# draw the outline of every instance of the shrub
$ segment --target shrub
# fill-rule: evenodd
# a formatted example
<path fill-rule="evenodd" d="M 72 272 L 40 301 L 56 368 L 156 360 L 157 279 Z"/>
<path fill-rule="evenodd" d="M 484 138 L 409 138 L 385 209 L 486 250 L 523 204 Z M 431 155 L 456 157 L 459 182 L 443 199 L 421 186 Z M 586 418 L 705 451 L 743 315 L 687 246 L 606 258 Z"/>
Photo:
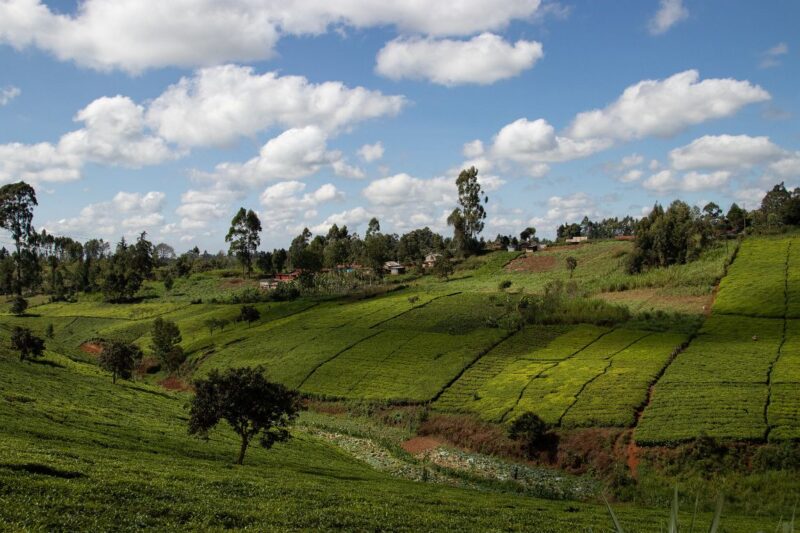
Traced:
<path fill-rule="evenodd" d="M 117 376 L 123 379 L 129 379 L 132 375 L 133 370 L 138 362 L 142 359 L 142 352 L 136 345 L 115 341 L 103 342 L 103 348 L 98 360 L 99 366 L 105 370 L 112 373 L 112 382 L 116 383 Z"/>
<path fill-rule="evenodd" d="M 533 457 L 538 452 L 544 450 L 547 444 L 550 431 L 550 426 L 536 414 L 531 412 L 526 412 L 512 422 L 508 432 L 509 438 L 523 442 L 524 446 L 529 457 Z"/>
<path fill-rule="evenodd" d="M 18 351 L 20 355 L 20 362 L 29 359 L 42 357 L 45 347 L 44 340 L 33 334 L 30 329 L 17 326 L 15 326 L 11 335 L 11 342 L 12 348 Z"/>
<path fill-rule="evenodd" d="M 240 310 L 240 314 L 237 321 L 247 322 L 249 326 L 260 318 L 260 313 L 255 307 L 247 305 L 243 305 Z"/>
<path fill-rule="evenodd" d="M 498 288 L 499 290 L 503 290 L 508 288 L 512 285 L 512 281 L 508 280 L 503 280 L 498 284 Z"/>
<path fill-rule="evenodd" d="M 16 294 L 11 300 L 10 311 L 15 315 L 20 316 L 24 314 L 28 307 L 28 301 L 21 296 Z"/>
<path fill-rule="evenodd" d="M 181 334 L 179 329 L 175 322 L 158 317 L 154 320 L 151 331 L 152 341 L 151 348 L 156 356 L 169 371 L 175 371 L 185 359 L 182 351 L 178 345 L 182 340 Z"/>

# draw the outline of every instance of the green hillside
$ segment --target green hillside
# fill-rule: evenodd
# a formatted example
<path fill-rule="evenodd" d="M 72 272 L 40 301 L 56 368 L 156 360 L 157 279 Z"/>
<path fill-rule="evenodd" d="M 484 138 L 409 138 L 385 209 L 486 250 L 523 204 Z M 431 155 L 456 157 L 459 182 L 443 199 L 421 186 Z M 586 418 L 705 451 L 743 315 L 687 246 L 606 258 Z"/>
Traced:
<path fill-rule="evenodd" d="M 186 435 L 186 397 L 134 382 L 115 385 L 92 365 L 77 363 L 51 352 L 38 363 L 21 363 L 4 350 L 0 354 L 0 488 L 0 523 L 9 530 L 130 530 L 145 527 L 160 529 L 299 529 L 312 528 L 422 530 L 445 529 L 528 529 L 557 532 L 591 527 L 601 531 L 609 522 L 603 506 L 574 502 L 558 502 L 492 492 L 481 492 L 400 480 L 378 472 L 332 446 L 298 431 L 294 439 L 267 452 L 254 449 L 244 466 L 233 468 L 230 460 L 238 442 L 228 431 L 217 432 L 206 442 Z M 639 531 L 657 531 L 665 513 L 619 505 L 617 511 L 626 527 Z M 728 531 L 752 531 L 760 522 L 728 516 Z M 703 514 L 699 523 L 709 523 L 710 517 Z"/>
<path fill-rule="evenodd" d="M 354 454 L 319 437 L 301 422 L 294 440 L 267 452 L 253 448 L 243 468 L 230 467 L 236 438 L 223 430 L 206 443 L 186 435 L 188 393 L 170 392 L 158 384 L 180 388 L 216 369 L 262 365 L 270 379 L 286 384 L 333 411 L 364 405 L 420 406 L 428 416 L 461 417 L 503 433 L 522 414 L 533 411 L 556 429 L 569 446 L 571 435 L 606 435 L 624 477 L 583 464 L 581 472 L 596 475 L 627 500 L 635 452 L 624 451 L 632 439 L 640 446 L 674 446 L 705 435 L 726 441 L 749 443 L 784 442 L 800 437 L 800 322 L 794 312 L 800 241 L 793 236 L 746 238 L 740 246 L 717 244 L 692 263 L 630 275 L 623 268 L 631 243 L 611 241 L 555 249 L 529 256 L 499 251 L 463 261 L 448 281 L 426 275 L 397 285 L 339 297 L 307 295 L 293 301 L 254 303 L 261 316 L 253 325 L 237 321 L 243 285 L 225 273 L 193 275 L 169 291 L 152 281 L 137 304 L 109 304 L 85 295 L 73 303 L 35 301 L 24 317 L 4 313 L 0 322 L 0 436 L 4 457 L 0 463 L 0 518 L 15 529 L 96 529 L 140 527 L 213 529 L 230 527 L 279 528 L 410 529 L 471 528 L 561 531 L 609 526 L 606 511 L 594 494 L 576 502 L 558 502 L 513 495 L 500 477 L 485 485 L 462 473 L 471 489 L 412 482 L 374 470 Z M 100 338 L 138 343 L 152 366 L 150 328 L 157 316 L 177 322 L 188 361 L 173 375 L 156 368 L 115 386 L 95 365 Z M 546 322 L 515 326 L 521 299 L 533 298 L 556 287 L 577 292 Z M 21 364 L 7 349 L 10 330 L 21 324 L 44 338 L 52 325 L 45 360 Z M 643 490 L 655 491 L 645 499 L 662 507 L 650 510 L 615 503 L 630 531 L 656 531 L 663 525 L 663 500 L 643 477 Z M 416 425 L 406 437 L 379 444 L 420 470 L 428 459 L 400 450 L 401 441 L 413 435 Z M 764 525 L 726 513 L 726 531 L 752 531 L 777 521 L 772 515 Z M 564 262 L 570 254 L 579 260 L 572 278 Z M 209 319 L 226 320 L 225 328 L 209 329 Z M 340 420 L 329 431 L 348 433 Z M 567 448 L 558 453 L 584 453 Z"/>

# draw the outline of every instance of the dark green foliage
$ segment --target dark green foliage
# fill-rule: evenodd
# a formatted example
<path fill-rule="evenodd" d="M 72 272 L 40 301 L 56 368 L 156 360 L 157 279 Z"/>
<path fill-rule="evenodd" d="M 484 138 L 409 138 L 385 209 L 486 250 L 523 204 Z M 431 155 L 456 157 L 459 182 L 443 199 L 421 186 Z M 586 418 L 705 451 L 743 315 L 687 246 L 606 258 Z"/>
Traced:
<path fill-rule="evenodd" d="M 174 285 L 174 279 L 171 274 L 168 272 L 164 275 L 163 281 L 166 291 L 171 291 Z"/>
<path fill-rule="evenodd" d="M 185 355 L 179 344 L 182 340 L 181 334 L 179 329 L 175 322 L 158 317 L 154 320 L 151 331 L 152 342 L 151 349 L 155 355 L 169 371 L 174 371 L 178 369 L 185 359 Z"/>
<path fill-rule="evenodd" d="M 768 228 L 784 225 L 796 225 L 800 224 L 800 188 L 797 188 L 790 192 L 785 187 L 784 183 L 782 182 L 773 187 L 765 196 L 762 200 L 761 206 L 756 215 L 756 220 L 759 226 L 765 226 Z"/>
<path fill-rule="evenodd" d="M 52 339 L 53 338 L 55 333 L 54 331 L 54 327 L 52 323 L 49 323 L 46 328 L 45 334 L 48 339 Z"/>
<path fill-rule="evenodd" d="M 567 269 L 569 270 L 570 274 L 570 278 L 572 278 L 574 272 L 577 267 L 578 263 L 577 259 L 576 258 L 572 256 L 568 256 L 565 260 Z"/>
<path fill-rule="evenodd" d="M 136 243 L 132 248 L 131 266 L 132 270 L 136 271 L 143 279 L 152 279 L 154 264 L 154 248 L 152 243 L 146 239 L 147 233 L 143 231 L 137 239 Z"/>
<path fill-rule="evenodd" d="M 38 273 L 38 264 L 35 260 L 37 256 L 31 251 L 36 234 L 32 224 L 33 208 L 38 205 L 35 190 L 25 182 L 20 182 L 0 186 L 0 228 L 7 230 L 11 235 L 14 241 L 16 251 L 14 257 L 17 272 L 15 288 L 17 293 L 21 295 L 23 287 L 30 286 L 32 268 Z"/>
<path fill-rule="evenodd" d="M 254 307 L 249 305 L 243 305 L 240 310 L 238 321 L 247 322 L 249 326 L 255 321 L 259 320 L 260 316 L 260 312 Z"/>
<path fill-rule="evenodd" d="M 452 263 L 452 256 L 448 250 L 445 251 L 435 262 L 433 268 L 433 273 L 441 279 L 448 279 L 450 275 L 454 272 L 454 267 Z"/>
<path fill-rule="evenodd" d="M 103 348 L 99 356 L 98 361 L 99 366 L 112 374 L 112 382 L 116 383 L 117 376 L 123 379 L 130 379 L 134 368 L 142 358 L 142 350 L 135 345 L 117 341 L 111 341 L 102 343 Z"/>
<path fill-rule="evenodd" d="M 230 243 L 229 254 L 236 256 L 242 266 L 244 275 L 249 275 L 252 268 L 252 262 L 260 242 L 260 238 L 259 234 L 262 228 L 260 221 L 256 213 L 251 210 L 246 210 L 242 207 L 233 218 L 228 232 L 224 240 Z"/>
<path fill-rule="evenodd" d="M 468 169 L 462 170 L 456 181 L 458 192 L 458 201 L 460 206 L 451 213 L 447 220 L 448 225 L 453 226 L 454 232 L 453 240 L 458 252 L 462 254 L 474 252 L 479 249 L 478 236 L 483 229 L 486 213 L 483 206 L 489 199 L 483 195 L 478 179 L 478 169 L 473 166 Z"/>
<path fill-rule="evenodd" d="M 10 299 L 10 311 L 14 314 L 18 316 L 24 315 L 24 314 L 28 307 L 28 301 L 20 295 L 16 295 Z"/>
<path fill-rule="evenodd" d="M 22 327 L 15 326 L 11 335 L 11 347 L 19 353 L 20 361 L 33 358 L 38 358 L 43 356 L 45 345 L 44 340 L 34 335 L 30 329 Z"/>
<path fill-rule="evenodd" d="M 726 218 L 732 230 L 736 232 L 740 232 L 744 230 L 746 225 L 747 214 L 745 210 L 744 210 L 735 203 L 733 203 L 729 209 Z"/>
<path fill-rule="evenodd" d="M 510 280 L 502 280 L 498 285 L 498 289 L 503 290 L 508 288 L 512 286 L 512 281 Z"/>
<path fill-rule="evenodd" d="M 526 412 L 514 420 L 509 428 L 508 434 L 511 439 L 522 441 L 522 442 L 529 457 L 532 457 L 538 452 L 543 450 L 548 443 L 550 426 L 536 414 L 531 412 Z"/>
<path fill-rule="evenodd" d="M 108 261 L 104 270 L 104 278 L 102 284 L 102 290 L 106 300 L 110 302 L 119 303 L 129 301 L 133 298 L 140 288 L 144 279 L 144 273 L 133 266 L 137 263 L 137 248 L 128 245 L 123 237 L 118 244 L 115 252 Z M 146 248 L 145 244 L 140 244 L 140 248 Z"/>
<path fill-rule="evenodd" d="M 412 263 L 416 265 L 420 265 L 424 262 L 425 257 L 428 253 L 440 251 L 443 247 L 443 238 L 426 227 L 425 228 L 413 230 L 401 236 L 398 242 L 398 250 L 397 252 L 398 260 L 403 263 Z"/>
<path fill-rule="evenodd" d="M 703 249 L 710 241 L 710 227 L 707 221 L 702 218 L 697 208 L 693 208 L 681 201 L 675 200 L 665 212 L 660 205 L 656 204 L 650 214 L 639 222 L 637 229 L 634 249 L 629 257 L 628 268 L 630 273 L 637 273 L 655 267 L 664 267 L 676 264 L 683 264 L 698 258 Z"/>
<path fill-rule="evenodd" d="M 258 436 L 260 445 L 268 449 L 276 443 L 288 440 L 290 436 L 288 428 L 297 416 L 301 408 L 298 393 L 278 384 L 267 381 L 263 374 L 263 367 L 229 369 L 223 373 L 213 370 L 208 378 L 195 381 L 196 396 L 192 400 L 188 433 L 207 438 L 209 432 L 222 420 L 226 421 L 242 440 L 236 463 L 242 465 L 248 444 Z"/>

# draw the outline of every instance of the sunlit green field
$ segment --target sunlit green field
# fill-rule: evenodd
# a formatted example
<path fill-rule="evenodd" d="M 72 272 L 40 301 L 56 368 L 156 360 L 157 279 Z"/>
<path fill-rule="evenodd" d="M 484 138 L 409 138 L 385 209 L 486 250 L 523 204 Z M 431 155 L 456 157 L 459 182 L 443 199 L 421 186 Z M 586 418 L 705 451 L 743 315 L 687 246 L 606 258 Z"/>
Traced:
<path fill-rule="evenodd" d="M 610 525 L 604 507 L 591 503 L 550 501 L 498 493 L 473 491 L 391 478 L 350 457 L 328 444 L 299 432 L 293 440 L 267 451 L 252 448 L 243 467 L 231 466 L 238 441 L 225 429 L 215 432 L 208 443 L 186 435 L 186 395 L 169 393 L 140 383 L 123 382 L 117 385 L 94 367 L 51 353 L 41 362 L 24 364 L 0 349 L 0 523 L 8 530 L 130 530 L 144 527 L 165 530 L 249 528 L 259 530 L 314 529 L 375 530 L 458 530 L 475 529 L 568 532 L 592 527 L 599 532 Z M 664 510 L 647 510 L 619 504 L 614 507 L 626 527 L 635 531 L 658 531 L 664 519 Z M 762 523 L 730 515 L 725 520 L 727 531 L 754 531 Z M 708 524 L 710 517 L 703 514 L 699 523 Z"/>
<path fill-rule="evenodd" d="M 672 363 L 656 386 L 652 404 L 645 411 L 635 435 L 640 443 L 667 443 L 692 439 L 701 434 L 722 438 L 754 441 L 792 439 L 800 436 L 800 376 L 797 369 L 800 321 L 793 320 L 798 298 L 794 281 L 800 268 L 794 249 L 800 246 L 800 240 L 793 235 L 745 240 L 728 274 L 722 281 L 712 315 L 686 350 Z"/>

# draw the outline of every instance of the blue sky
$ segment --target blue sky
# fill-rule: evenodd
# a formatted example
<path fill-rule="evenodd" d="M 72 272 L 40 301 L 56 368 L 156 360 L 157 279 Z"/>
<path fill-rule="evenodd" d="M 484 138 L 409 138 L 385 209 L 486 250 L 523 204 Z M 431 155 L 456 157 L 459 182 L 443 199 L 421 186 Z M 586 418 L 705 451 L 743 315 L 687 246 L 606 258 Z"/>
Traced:
<path fill-rule="evenodd" d="M 400 232 L 425 225 L 446 233 L 445 216 L 455 205 L 454 179 L 462 166 L 476 164 L 490 198 L 485 236 L 518 232 L 530 224 L 549 237 L 558 224 L 590 217 L 641 215 L 651 204 L 681 198 L 700 205 L 711 199 L 727 207 L 734 201 L 752 208 L 774 182 L 800 185 L 800 72 L 797 59 L 800 4 L 790 1 L 619 0 L 614 2 L 464 1 L 459 9 L 413 0 L 390 3 L 367 0 L 320 1 L 90 0 L 81 3 L 0 0 L 0 184 L 23 179 L 36 185 L 40 203 L 35 225 L 82 239 L 97 236 L 113 241 L 141 230 L 182 250 L 196 245 L 211 251 L 223 249 L 227 224 L 239 205 L 258 210 L 264 223 L 263 248 L 283 246 L 305 226 L 321 232 L 334 221 L 362 233 L 370 216 L 378 216 L 384 230 Z"/>

